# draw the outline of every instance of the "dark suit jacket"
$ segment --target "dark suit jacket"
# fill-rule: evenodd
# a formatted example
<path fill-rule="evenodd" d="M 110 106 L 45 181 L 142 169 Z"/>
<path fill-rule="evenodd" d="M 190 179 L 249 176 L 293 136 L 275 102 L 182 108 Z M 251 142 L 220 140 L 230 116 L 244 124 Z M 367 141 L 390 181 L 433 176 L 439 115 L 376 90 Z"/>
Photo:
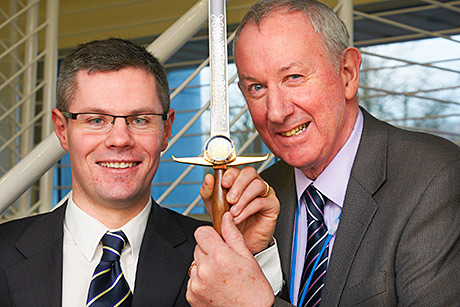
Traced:
<path fill-rule="evenodd" d="M 30 307 L 35 306 L 61 306 L 62 285 L 63 239 L 63 223 L 66 204 L 52 212 L 44 214 L 10 222 L 0 225 L 0 306 Z M 193 259 L 193 252 L 196 244 L 193 235 L 195 229 L 205 223 L 197 221 L 161 207 L 154 202 L 151 211 L 142 243 L 138 263 L 133 301 L 133 306 L 189 306 L 185 299 L 188 277 L 188 268 Z"/>
<path fill-rule="evenodd" d="M 460 148 L 446 140 L 426 134 L 410 132 L 398 129 L 374 118 L 364 111 L 364 129 L 347 189 L 340 224 L 337 232 L 322 294 L 321 306 L 460 306 Z M 290 265 L 295 209 L 297 200 L 293 168 L 281 160 L 261 175 L 275 190 L 282 204 L 275 234 L 279 246 L 283 272 L 286 283 L 280 298 L 276 299 L 275 306 L 288 306 Z"/>

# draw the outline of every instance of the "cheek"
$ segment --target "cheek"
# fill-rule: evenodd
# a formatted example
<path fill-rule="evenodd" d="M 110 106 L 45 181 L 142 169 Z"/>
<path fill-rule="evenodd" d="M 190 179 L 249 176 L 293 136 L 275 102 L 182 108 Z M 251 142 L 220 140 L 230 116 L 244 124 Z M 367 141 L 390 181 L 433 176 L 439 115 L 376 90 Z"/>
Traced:
<path fill-rule="evenodd" d="M 267 123 L 266 117 L 267 113 L 265 108 L 266 107 L 261 104 L 252 103 L 248 103 L 248 108 L 253 122 L 256 128 L 256 129 L 263 128 L 264 124 Z"/>
<path fill-rule="evenodd" d="M 69 153 L 73 153 L 73 160 L 76 161 L 83 160 L 95 150 L 100 142 L 93 137 L 81 136 L 69 135 Z"/>
<path fill-rule="evenodd" d="M 152 159 L 151 163 L 155 163 L 154 162 L 159 156 L 165 144 L 165 139 L 162 133 L 157 135 L 140 139 L 138 139 L 136 143 L 140 146 L 145 153 Z"/>

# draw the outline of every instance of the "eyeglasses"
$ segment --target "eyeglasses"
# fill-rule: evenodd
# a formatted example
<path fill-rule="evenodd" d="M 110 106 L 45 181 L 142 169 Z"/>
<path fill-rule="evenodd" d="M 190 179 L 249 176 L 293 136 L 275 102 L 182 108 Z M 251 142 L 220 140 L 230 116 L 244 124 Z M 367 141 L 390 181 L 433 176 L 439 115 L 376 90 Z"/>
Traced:
<path fill-rule="evenodd" d="M 111 131 L 116 118 L 124 118 L 126 124 L 130 130 L 137 131 L 148 131 L 160 129 L 162 122 L 168 119 L 168 113 L 159 114 L 157 113 L 149 113 L 126 115 L 114 115 L 99 113 L 73 113 L 65 111 L 61 111 L 65 117 L 76 121 L 80 128 L 90 132 L 98 132 L 105 133 Z"/>

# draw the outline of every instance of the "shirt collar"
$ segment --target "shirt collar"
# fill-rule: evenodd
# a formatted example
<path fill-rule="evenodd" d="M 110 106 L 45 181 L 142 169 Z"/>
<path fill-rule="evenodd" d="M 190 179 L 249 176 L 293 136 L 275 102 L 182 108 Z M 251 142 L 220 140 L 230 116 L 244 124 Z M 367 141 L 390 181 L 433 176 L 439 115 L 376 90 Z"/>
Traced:
<path fill-rule="evenodd" d="M 331 201 L 342 208 L 352 168 L 362 134 L 363 126 L 363 115 L 360 109 L 355 122 L 354 128 L 349 138 L 345 144 L 329 164 L 318 177 L 314 182 L 314 186 Z M 313 181 L 303 174 L 301 170 L 295 168 L 295 178 L 298 201 L 300 204 L 300 199 L 304 191 Z"/>
<path fill-rule="evenodd" d="M 152 201 L 150 197 L 146 206 L 140 213 L 119 229 L 109 229 L 99 221 L 86 213 L 76 205 L 72 198 L 72 193 L 69 197 L 65 215 L 65 226 L 77 246 L 88 261 L 92 261 L 95 255 L 97 247 L 103 235 L 109 230 L 122 230 L 128 238 L 129 244 L 129 251 L 133 254 L 133 258 L 137 258 L 139 254 L 143 236 L 145 231 L 149 215 L 152 205 Z"/>

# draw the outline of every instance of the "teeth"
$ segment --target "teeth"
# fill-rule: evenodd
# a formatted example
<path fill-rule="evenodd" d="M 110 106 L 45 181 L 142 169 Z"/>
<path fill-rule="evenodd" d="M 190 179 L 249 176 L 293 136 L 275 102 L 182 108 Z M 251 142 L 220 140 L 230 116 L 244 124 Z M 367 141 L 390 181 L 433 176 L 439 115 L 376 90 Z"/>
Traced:
<path fill-rule="evenodd" d="M 138 164 L 134 162 L 98 162 L 98 164 L 104 167 L 110 168 L 121 169 L 132 167 Z"/>
<path fill-rule="evenodd" d="M 289 137 L 291 136 L 298 135 L 303 132 L 307 128 L 308 124 L 305 123 L 289 131 L 281 133 L 281 135 Z"/>

